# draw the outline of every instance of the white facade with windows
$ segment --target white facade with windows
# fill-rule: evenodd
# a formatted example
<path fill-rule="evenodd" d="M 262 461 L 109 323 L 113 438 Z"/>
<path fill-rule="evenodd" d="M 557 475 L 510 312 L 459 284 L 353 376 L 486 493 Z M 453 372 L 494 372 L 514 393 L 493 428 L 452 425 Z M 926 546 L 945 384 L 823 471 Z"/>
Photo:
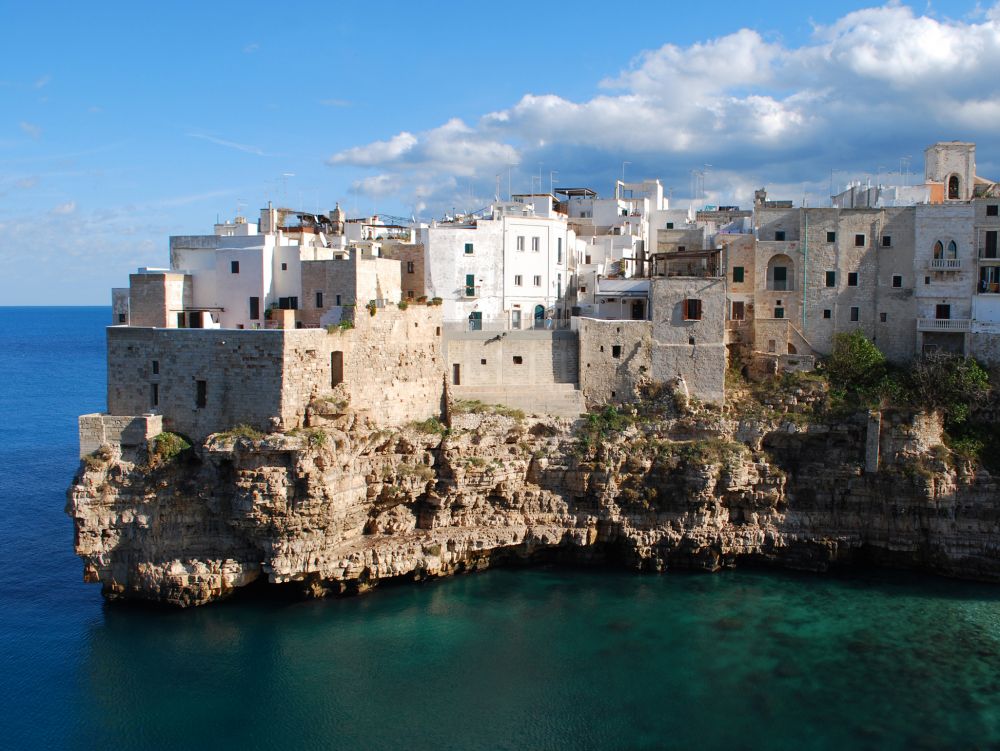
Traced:
<path fill-rule="evenodd" d="M 445 322 L 460 322 L 474 329 L 482 327 L 525 328 L 542 325 L 548 320 L 568 317 L 569 311 L 565 303 L 570 264 L 570 249 L 576 237 L 568 228 L 565 216 L 555 211 L 551 197 L 525 196 L 516 201 L 496 204 L 481 216 L 460 217 L 454 221 L 435 223 L 420 230 L 425 250 L 425 279 L 429 297 L 442 297 Z"/>

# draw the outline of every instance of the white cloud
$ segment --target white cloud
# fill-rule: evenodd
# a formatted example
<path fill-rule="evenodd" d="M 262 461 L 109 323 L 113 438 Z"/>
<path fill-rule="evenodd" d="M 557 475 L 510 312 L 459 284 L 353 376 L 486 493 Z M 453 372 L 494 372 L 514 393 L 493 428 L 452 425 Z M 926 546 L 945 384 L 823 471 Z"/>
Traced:
<path fill-rule="evenodd" d="M 555 94 L 526 93 L 509 108 L 487 113 L 471 124 L 455 119 L 419 134 L 408 132 L 340 151 L 328 163 L 375 169 L 378 179 L 357 181 L 355 188 L 361 192 L 393 190 L 406 203 L 450 208 L 457 178 L 490 181 L 515 161 L 529 166 L 543 161 L 569 178 L 572 170 L 584 177 L 626 158 L 646 175 L 683 174 L 704 162 L 729 164 L 729 169 L 759 176 L 760 180 L 792 186 L 821 179 L 833 166 L 871 169 L 936 141 L 957 138 L 977 140 L 981 155 L 995 150 L 1000 161 L 1000 75 L 1000 3 L 961 20 L 936 18 L 895 2 L 849 13 L 827 26 L 816 26 L 808 43 L 793 47 L 746 28 L 687 46 L 669 44 L 639 54 L 628 68 L 597 83 L 602 93 L 577 102 Z"/>
<path fill-rule="evenodd" d="M 352 102 L 343 99 L 333 98 L 328 98 L 326 99 L 319 100 L 319 104 L 325 106 L 342 108 L 351 106 Z"/>
<path fill-rule="evenodd" d="M 20 121 L 19 126 L 23 133 L 24 133 L 33 139 L 37 140 L 41 137 L 42 133 L 41 127 L 35 124 L 24 121 Z"/>
<path fill-rule="evenodd" d="M 188 137 L 204 140 L 217 145 L 251 154 L 258 156 L 271 156 L 259 147 L 226 140 L 202 133 L 188 133 Z"/>
<path fill-rule="evenodd" d="M 76 210 L 76 202 L 71 200 L 57 205 L 51 210 L 51 213 L 57 215 L 68 215 L 73 214 Z"/>
<path fill-rule="evenodd" d="M 246 54 L 251 54 L 257 52 L 260 48 L 260 44 L 255 42 L 248 44 L 243 47 L 243 52 Z"/>

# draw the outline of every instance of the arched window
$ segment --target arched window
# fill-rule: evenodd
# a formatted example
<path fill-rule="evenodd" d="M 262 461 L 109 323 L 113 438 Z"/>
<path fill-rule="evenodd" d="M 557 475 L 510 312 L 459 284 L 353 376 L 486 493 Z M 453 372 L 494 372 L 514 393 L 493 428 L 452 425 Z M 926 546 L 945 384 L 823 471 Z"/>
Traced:
<path fill-rule="evenodd" d="M 948 243 L 947 249 L 947 253 L 946 258 L 953 259 L 957 258 L 957 244 L 953 240 Z"/>
<path fill-rule="evenodd" d="M 959 178 L 957 175 L 953 175 L 949 178 L 948 185 L 948 199 L 957 199 L 960 197 L 959 192 Z"/>
<path fill-rule="evenodd" d="M 933 259 L 943 259 L 944 255 L 944 249 L 943 245 L 940 240 L 934 243 L 933 252 Z"/>

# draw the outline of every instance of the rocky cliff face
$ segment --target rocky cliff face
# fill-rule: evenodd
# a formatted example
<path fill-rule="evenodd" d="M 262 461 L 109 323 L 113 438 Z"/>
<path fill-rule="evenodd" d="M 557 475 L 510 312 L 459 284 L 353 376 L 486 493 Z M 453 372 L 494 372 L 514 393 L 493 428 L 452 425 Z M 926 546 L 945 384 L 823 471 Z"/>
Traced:
<path fill-rule="evenodd" d="M 485 567 L 501 561 L 547 559 L 606 562 L 657 572 L 675 568 L 713 570 L 752 561 L 819 571 L 861 559 L 958 576 L 1000 580 L 1000 507 L 994 478 L 944 456 L 931 434 L 941 427 L 891 419 L 882 427 L 883 464 L 879 472 L 864 473 L 866 416 L 803 426 L 784 418 L 735 421 L 716 413 L 682 416 L 597 416 L 575 422 L 482 412 L 456 416 L 444 435 L 428 425 L 376 431 L 358 414 L 313 415 L 313 429 L 256 440 L 218 436 L 156 467 L 146 457 L 111 454 L 83 465 L 68 494 L 86 581 L 100 582 L 108 598 L 139 598 L 184 606 L 208 603 L 256 580 L 293 585 L 310 595 L 363 590 L 390 578 L 422 579 Z"/>

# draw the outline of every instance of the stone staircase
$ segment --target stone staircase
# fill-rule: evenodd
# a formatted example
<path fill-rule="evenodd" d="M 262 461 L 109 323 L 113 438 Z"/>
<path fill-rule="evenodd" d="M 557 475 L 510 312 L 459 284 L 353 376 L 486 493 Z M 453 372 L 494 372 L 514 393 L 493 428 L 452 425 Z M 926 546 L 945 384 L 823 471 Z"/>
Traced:
<path fill-rule="evenodd" d="M 523 410 L 526 414 L 538 414 L 558 417 L 575 418 L 587 411 L 583 394 L 574 383 L 558 383 L 557 384 L 535 385 L 449 386 L 451 397 L 455 400 L 477 400 L 487 404 L 501 404 L 510 408 Z"/>

